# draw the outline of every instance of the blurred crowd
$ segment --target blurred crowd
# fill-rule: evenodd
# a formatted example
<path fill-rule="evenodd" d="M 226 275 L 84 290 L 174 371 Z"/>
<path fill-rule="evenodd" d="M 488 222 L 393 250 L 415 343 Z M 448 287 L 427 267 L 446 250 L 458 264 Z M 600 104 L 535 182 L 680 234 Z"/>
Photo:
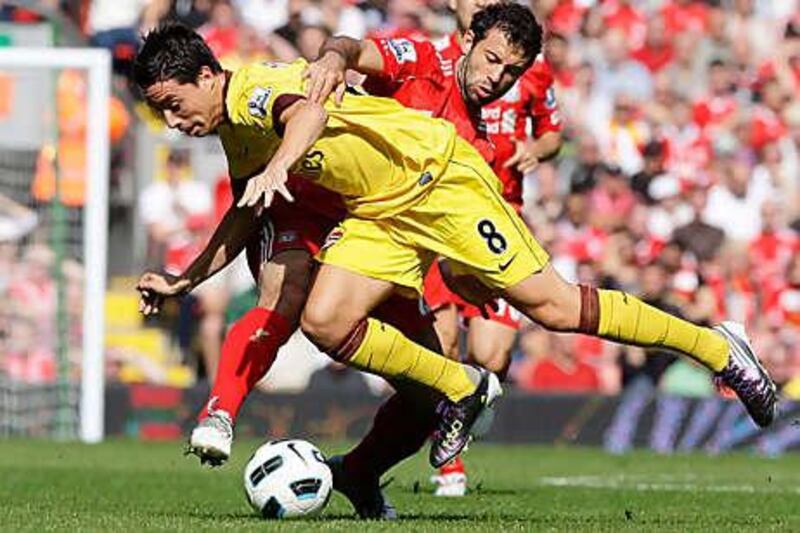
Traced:
<path fill-rule="evenodd" d="M 547 29 L 545 57 L 553 69 L 566 142 L 557 160 L 541 164 L 526 176 L 524 216 L 564 277 L 586 283 L 629 291 L 662 308 L 707 325 L 728 318 L 746 323 L 758 352 L 790 398 L 800 375 L 800 98 L 800 5 L 793 0 L 531 0 L 532 8 Z M 166 18 L 177 18 L 200 30 L 227 69 L 258 60 L 314 59 L 321 43 L 332 34 L 438 39 L 456 30 L 446 0 L 101 0 L 89 2 L 50 2 L 41 3 L 71 19 L 90 45 L 110 48 L 119 80 L 124 80 L 141 33 Z M 630 423 L 639 401 L 659 391 L 679 397 L 717 398 L 703 369 L 669 354 L 626 349 L 577 335 L 555 335 L 529 324 L 522 330 L 509 378 L 520 388 L 533 391 L 622 393 L 631 399 L 622 417 Z M 179 270 L 204 241 L 230 198 L 224 177 L 216 184 L 193 180 L 185 155 L 173 150 L 166 159 L 166 175 L 138 193 L 138 209 L 148 235 L 148 265 Z M 242 284 L 225 281 L 198 293 L 188 309 L 190 326 L 177 336 L 199 335 L 205 365 L 212 373 L 227 318 L 241 303 Z M 0 18 L 21 22 L 36 20 L 37 11 L 3 7 Z M 618 427 L 608 440 L 610 449 L 624 449 L 626 427 Z M 33 248 L 23 259 L 26 265 L 46 262 L 45 251 Z M 3 292 L 10 290 L 8 270 L 3 269 Z M 37 269 L 24 267 L 25 276 L 35 277 Z"/>

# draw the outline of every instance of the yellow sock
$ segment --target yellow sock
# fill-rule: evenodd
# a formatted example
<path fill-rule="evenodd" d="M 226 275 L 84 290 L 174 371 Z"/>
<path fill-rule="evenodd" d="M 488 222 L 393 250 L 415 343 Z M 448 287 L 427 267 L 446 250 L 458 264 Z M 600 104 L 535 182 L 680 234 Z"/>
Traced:
<path fill-rule="evenodd" d="M 680 351 L 692 357 L 713 371 L 721 371 L 728 362 L 728 345 L 722 336 L 709 328 L 698 326 L 660 310 L 643 302 L 632 295 L 619 291 L 598 289 L 599 305 L 599 319 L 598 336 L 608 339 L 645 347 L 656 346 Z"/>
<path fill-rule="evenodd" d="M 367 331 L 361 344 L 347 362 L 349 366 L 388 378 L 404 378 L 433 388 L 444 394 L 452 401 L 457 402 L 475 391 L 477 386 L 470 378 L 465 365 L 448 359 L 415 343 L 404 336 L 396 328 L 371 318 L 367 318 Z"/>

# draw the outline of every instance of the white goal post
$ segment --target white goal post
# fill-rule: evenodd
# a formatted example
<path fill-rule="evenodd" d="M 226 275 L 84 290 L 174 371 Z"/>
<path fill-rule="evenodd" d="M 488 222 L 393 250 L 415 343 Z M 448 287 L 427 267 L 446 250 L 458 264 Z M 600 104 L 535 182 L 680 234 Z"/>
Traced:
<path fill-rule="evenodd" d="M 92 443 L 102 441 L 104 433 L 104 305 L 106 286 L 109 164 L 109 103 L 111 84 L 111 56 L 106 49 L 72 48 L 39 48 L 9 47 L 0 49 L 0 70 L 47 68 L 54 69 L 85 69 L 88 73 L 87 184 L 83 231 L 84 263 L 83 356 L 81 367 L 79 434 L 81 441 Z"/>

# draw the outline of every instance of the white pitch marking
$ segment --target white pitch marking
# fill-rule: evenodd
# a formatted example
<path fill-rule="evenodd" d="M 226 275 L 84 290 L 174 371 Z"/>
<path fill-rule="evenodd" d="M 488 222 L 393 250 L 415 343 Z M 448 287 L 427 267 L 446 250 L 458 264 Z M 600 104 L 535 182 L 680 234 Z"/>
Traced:
<path fill-rule="evenodd" d="M 622 476 L 567 476 L 563 477 L 543 477 L 539 479 L 539 484 L 544 486 L 605 489 L 616 490 L 667 491 L 690 491 L 736 493 L 785 493 L 800 494 L 800 488 L 794 487 L 757 487 L 752 485 L 742 484 L 704 485 L 686 481 L 680 481 L 677 477 L 672 481 L 667 480 L 672 476 L 655 476 L 666 481 L 652 482 L 638 481 L 630 477 Z M 693 479 L 696 476 L 688 476 Z"/>

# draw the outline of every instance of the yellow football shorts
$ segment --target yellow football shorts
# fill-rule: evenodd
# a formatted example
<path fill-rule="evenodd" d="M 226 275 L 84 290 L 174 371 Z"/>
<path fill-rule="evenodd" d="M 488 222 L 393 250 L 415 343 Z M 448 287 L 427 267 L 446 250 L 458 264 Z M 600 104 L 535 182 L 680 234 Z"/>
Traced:
<path fill-rule="evenodd" d="M 347 218 L 332 233 L 317 258 L 320 262 L 337 266 L 373 278 L 385 280 L 422 294 L 423 278 L 435 256 L 448 257 L 455 273 L 473 275 L 489 288 L 500 290 L 512 286 L 542 269 L 550 259 L 548 255 L 533 237 L 521 218 L 502 197 L 501 184 L 485 161 L 474 151 L 458 143 L 446 171 L 431 187 L 430 193 L 417 204 L 390 218 L 378 220 Z"/>

